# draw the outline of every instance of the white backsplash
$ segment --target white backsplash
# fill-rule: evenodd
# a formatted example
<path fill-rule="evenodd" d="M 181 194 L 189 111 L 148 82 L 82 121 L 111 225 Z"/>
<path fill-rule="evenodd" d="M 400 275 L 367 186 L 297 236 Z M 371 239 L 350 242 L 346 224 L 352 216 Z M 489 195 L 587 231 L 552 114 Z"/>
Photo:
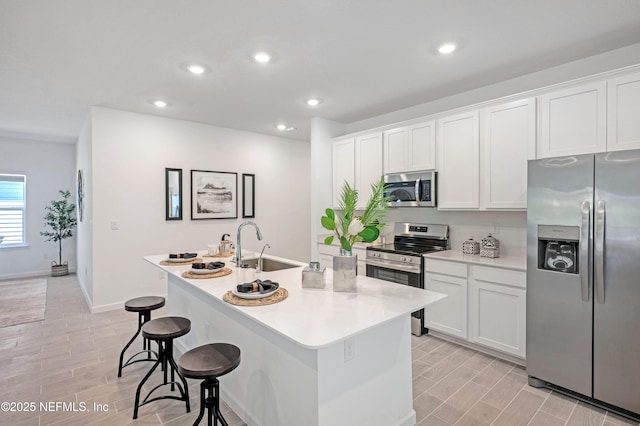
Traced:
<path fill-rule="evenodd" d="M 462 242 L 472 236 L 474 240 L 479 241 L 490 233 L 500 241 L 500 250 L 502 255 L 520 255 L 526 250 L 526 212 L 522 211 L 511 212 L 495 211 L 488 212 L 484 211 L 473 212 L 469 211 L 439 211 L 433 208 L 391 208 L 384 221 L 389 224 L 382 232 L 388 242 L 393 234 L 392 222 L 409 222 L 439 224 L 450 225 L 450 248 L 457 250 L 462 250 Z"/>

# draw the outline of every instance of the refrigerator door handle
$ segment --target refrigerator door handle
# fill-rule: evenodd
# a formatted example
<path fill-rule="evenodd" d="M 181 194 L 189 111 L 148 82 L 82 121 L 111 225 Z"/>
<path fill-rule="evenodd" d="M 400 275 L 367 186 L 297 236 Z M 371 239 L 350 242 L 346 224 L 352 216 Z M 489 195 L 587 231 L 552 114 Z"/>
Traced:
<path fill-rule="evenodd" d="M 581 294 L 583 301 L 588 302 L 590 299 L 589 294 L 591 279 L 591 271 L 589 258 L 590 246 L 591 213 L 591 203 L 588 201 L 584 201 L 581 206 L 582 218 L 581 230 L 580 257 Z"/>
<path fill-rule="evenodd" d="M 605 221 L 605 214 L 606 206 L 604 200 L 598 200 L 596 204 L 596 208 L 595 229 L 594 233 L 595 239 L 594 243 L 595 277 L 596 302 L 603 305 L 605 301 L 604 280 L 604 243 Z"/>

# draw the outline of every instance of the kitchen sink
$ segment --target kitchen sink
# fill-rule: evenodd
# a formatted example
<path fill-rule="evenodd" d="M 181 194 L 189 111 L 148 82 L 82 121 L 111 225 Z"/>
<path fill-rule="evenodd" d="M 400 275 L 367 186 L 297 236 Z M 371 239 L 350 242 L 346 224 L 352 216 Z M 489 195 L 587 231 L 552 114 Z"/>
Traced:
<path fill-rule="evenodd" d="M 262 272 L 270 272 L 299 267 L 299 265 L 287 263 L 272 259 L 266 258 L 262 258 Z M 242 262 L 244 267 L 256 268 L 258 263 L 258 258 L 245 258 Z"/>

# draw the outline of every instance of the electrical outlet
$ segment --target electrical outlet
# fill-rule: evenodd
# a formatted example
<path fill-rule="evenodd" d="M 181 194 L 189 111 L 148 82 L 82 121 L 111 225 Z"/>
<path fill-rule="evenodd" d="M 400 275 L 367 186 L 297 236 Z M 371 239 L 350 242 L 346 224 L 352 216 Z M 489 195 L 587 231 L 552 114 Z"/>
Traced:
<path fill-rule="evenodd" d="M 163 280 L 165 277 L 165 273 L 164 271 L 160 271 L 158 274 L 158 278 L 159 280 Z"/>
<path fill-rule="evenodd" d="M 119 228 L 119 222 L 116 220 L 111 220 L 111 230 L 118 230 Z"/>
<path fill-rule="evenodd" d="M 344 360 L 345 362 L 353 360 L 355 357 L 355 341 L 353 338 L 349 338 L 344 341 Z"/>
<path fill-rule="evenodd" d="M 496 235 L 499 234 L 500 229 L 500 225 L 498 223 L 494 223 L 493 226 L 493 228 L 492 235 Z"/>

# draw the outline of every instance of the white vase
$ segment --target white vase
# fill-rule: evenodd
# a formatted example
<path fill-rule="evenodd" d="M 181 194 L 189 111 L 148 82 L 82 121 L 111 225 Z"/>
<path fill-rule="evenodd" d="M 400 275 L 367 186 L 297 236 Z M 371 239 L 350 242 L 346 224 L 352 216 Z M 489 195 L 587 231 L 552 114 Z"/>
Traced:
<path fill-rule="evenodd" d="M 347 251 L 341 248 L 339 256 L 333 256 L 333 292 L 349 292 L 353 293 L 357 291 L 356 277 L 357 275 L 357 255 L 352 255 L 350 251 Z"/>

